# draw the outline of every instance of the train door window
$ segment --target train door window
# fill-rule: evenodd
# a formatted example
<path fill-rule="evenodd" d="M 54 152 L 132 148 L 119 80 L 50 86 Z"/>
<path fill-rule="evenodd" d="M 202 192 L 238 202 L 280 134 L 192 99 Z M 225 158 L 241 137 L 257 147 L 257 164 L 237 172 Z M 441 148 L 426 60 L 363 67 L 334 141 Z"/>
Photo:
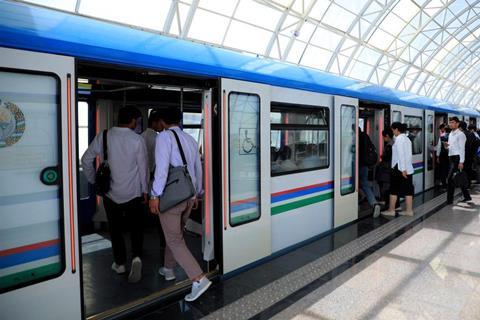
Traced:
<path fill-rule="evenodd" d="M 402 122 L 401 119 L 401 112 L 399 111 L 393 111 L 392 114 L 392 123 L 395 122 Z"/>
<path fill-rule="evenodd" d="M 182 123 L 184 132 L 188 133 L 194 138 L 201 149 L 203 144 L 203 133 L 202 126 L 203 124 L 202 113 L 184 112 L 183 115 L 183 119 Z"/>
<path fill-rule="evenodd" d="M 78 129 L 78 156 L 80 160 L 83 155 L 88 148 L 89 140 L 89 107 L 87 102 L 81 101 L 78 104 L 78 123 L 77 121 Z M 88 181 L 85 176 L 83 172 L 83 168 L 81 166 L 81 162 L 79 161 L 80 165 L 79 169 L 80 195 L 80 199 L 88 199 L 90 195 Z"/>
<path fill-rule="evenodd" d="M 434 122 L 433 115 L 428 115 L 427 118 L 426 128 L 427 130 L 426 135 L 427 133 L 427 149 L 428 147 L 427 154 L 428 154 L 427 169 L 429 171 L 433 170 L 433 163 L 434 143 Z"/>
<path fill-rule="evenodd" d="M 356 160 L 356 110 L 354 106 L 342 105 L 341 108 L 341 143 L 340 148 L 341 156 L 341 195 L 345 195 L 355 192 Z"/>
<path fill-rule="evenodd" d="M 422 132 L 423 128 L 422 123 L 422 117 L 418 116 L 409 116 L 405 115 L 404 121 L 407 126 L 407 137 L 411 140 L 412 144 L 412 151 L 413 155 L 420 154 L 423 152 L 423 136 Z"/>
<path fill-rule="evenodd" d="M 229 152 L 230 218 L 229 220 L 232 227 L 256 220 L 260 218 L 260 97 L 255 94 L 251 94 L 231 92 L 229 95 Z"/>
<path fill-rule="evenodd" d="M 61 183 L 61 148 L 59 123 L 60 115 L 60 80 L 54 74 L 18 72 L 0 70 L 0 219 L 1 223 L 0 234 L 0 293 L 55 277 L 61 274 L 64 267 L 62 226 L 63 222 Z"/>
<path fill-rule="evenodd" d="M 320 107 L 286 104 L 282 103 L 272 103 L 271 110 L 271 175 L 275 176 L 320 169 L 328 167 L 329 163 L 328 155 L 329 149 L 329 117 L 328 108 Z"/>

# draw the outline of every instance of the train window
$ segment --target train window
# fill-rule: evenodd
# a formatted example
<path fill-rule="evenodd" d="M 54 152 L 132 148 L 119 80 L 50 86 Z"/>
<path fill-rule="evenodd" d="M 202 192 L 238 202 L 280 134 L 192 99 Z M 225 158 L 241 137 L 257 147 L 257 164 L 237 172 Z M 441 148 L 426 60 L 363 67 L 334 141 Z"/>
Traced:
<path fill-rule="evenodd" d="M 326 168 L 329 164 L 329 112 L 329 108 L 279 103 L 273 102 L 271 106 L 271 143 L 270 147 L 271 153 L 271 175 L 276 176 Z"/>
<path fill-rule="evenodd" d="M 428 115 L 427 118 L 427 122 L 426 126 L 427 126 L 426 130 L 427 138 L 427 147 L 428 149 L 427 154 L 428 152 L 427 170 L 429 171 L 433 170 L 433 155 L 435 151 L 434 130 L 434 124 L 433 115 Z"/>
<path fill-rule="evenodd" d="M 392 114 L 392 122 L 391 120 L 392 124 L 394 122 L 402 122 L 401 117 L 401 112 L 399 111 L 393 111 Z"/>
<path fill-rule="evenodd" d="M 59 121 L 60 117 L 60 81 L 56 75 L 50 74 L 0 69 L 0 251 L 0 293 L 58 276 L 64 271 L 63 242 L 62 230 L 63 222 L 61 183 L 61 149 Z"/>
<path fill-rule="evenodd" d="M 341 108 L 341 140 L 340 144 L 341 162 L 341 195 L 346 195 L 355 192 L 356 162 L 356 110 L 354 106 L 342 105 Z"/>
<path fill-rule="evenodd" d="M 404 115 L 404 121 L 407 126 L 407 137 L 411 140 L 412 144 L 412 152 L 414 155 L 423 153 L 423 136 L 422 129 L 423 131 L 422 121 L 422 117 L 418 116 L 410 116 Z"/>
<path fill-rule="evenodd" d="M 229 95 L 229 157 L 230 213 L 230 224 L 232 227 L 256 220 L 260 218 L 260 125 L 260 97 L 255 94 L 251 94 L 232 92 Z"/>
<path fill-rule="evenodd" d="M 184 112 L 183 117 L 182 124 L 184 132 L 190 134 L 196 141 L 200 149 L 202 149 L 203 141 L 203 134 L 202 123 L 203 125 L 202 113 Z"/>

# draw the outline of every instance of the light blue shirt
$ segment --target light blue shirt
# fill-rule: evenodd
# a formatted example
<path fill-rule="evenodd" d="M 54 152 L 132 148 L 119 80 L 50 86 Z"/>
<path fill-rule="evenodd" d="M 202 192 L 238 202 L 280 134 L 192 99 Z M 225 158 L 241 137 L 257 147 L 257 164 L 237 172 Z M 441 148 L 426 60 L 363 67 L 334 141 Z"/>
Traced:
<path fill-rule="evenodd" d="M 175 130 L 178 136 L 184 152 L 187 164 L 187 168 L 190 175 L 197 194 L 200 195 L 203 193 L 202 178 L 202 167 L 198 145 L 194 138 L 188 134 L 182 131 L 179 127 L 175 126 L 158 134 L 156 138 L 155 155 L 155 162 L 156 166 L 155 171 L 154 180 L 151 193 L 154 196 L 162 196 L 168 176 L 168 173 L 170 165 L 175 167 L 184 165 L 177 145 L 176 139 L 170 130 Z"/>

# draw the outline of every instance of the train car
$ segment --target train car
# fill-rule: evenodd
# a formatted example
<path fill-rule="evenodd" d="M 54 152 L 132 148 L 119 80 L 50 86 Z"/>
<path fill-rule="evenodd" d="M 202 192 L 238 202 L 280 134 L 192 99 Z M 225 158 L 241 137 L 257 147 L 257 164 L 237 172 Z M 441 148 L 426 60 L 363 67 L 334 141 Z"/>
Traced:
<path fill-rule="evenodd" d="M 473 110 L 309 69 L 164 36 L 157 33 L 12 1 L 0 1 L 0 307 L 2 319 L 99 319 L 122 315 L 188 289 L 188 281 L 165 283 L 155 271 L 161 264 L 154 219 L 146 218 L 150 228 L 146 236 L 150 247 L 145 255 L 144 284 L 131 284 L 111 273 L 110 266 L 112 260 L 102 203 L 84 177 L 79 158 L 95 135 L 116 124 L 116 114 L 122 106 L 133 105 L 143 111 L 136 132 L 146 129 L 149 112 L 153 109 L 179 107 L 184 113 L 183 128 L 199 141 L 204 167 L 204 194 L 201 208 L 187 227 L 192 235 L 187 242 L 209 276 L 228 277 L 345 226 L 371 213 L 370 209 L 359 206 L 358 149 L 359 127 L 369 135 L 380 154 L 383 148 L 381 131 L 395 121 L 406 122 L 414 150 L 415 190 L 420 193 L 435 186 L 433 152 L 437 138 L 436 127 L 453 114 L 478 125 L 480 114 Z M 177 271 L 178 280 L 186 279 L 185 275 Z"/>

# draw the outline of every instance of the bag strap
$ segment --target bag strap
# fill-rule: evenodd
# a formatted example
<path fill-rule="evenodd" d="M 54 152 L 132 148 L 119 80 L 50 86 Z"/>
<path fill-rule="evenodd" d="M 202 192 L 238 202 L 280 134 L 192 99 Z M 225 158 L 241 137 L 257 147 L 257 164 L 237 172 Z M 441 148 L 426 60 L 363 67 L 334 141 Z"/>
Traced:
<path fill-rule="evenodd" d="M 107 140 L 107 134 L 108 130 L 106 128 L 103 132 L 103 154 L 104 162 L 106 162 L 108 161 L 108 157 Z"/>
<path fill-rule="evenodd" d="M 170 129 L 169 130 L 174 134 L 177 144 L 178 148 L 180 152 L 183 163 L 183 164 L 186 168 L 187 164 L 184 152 L 180 142 L 179 138 L 177 134 L 174 130 Z"/>

